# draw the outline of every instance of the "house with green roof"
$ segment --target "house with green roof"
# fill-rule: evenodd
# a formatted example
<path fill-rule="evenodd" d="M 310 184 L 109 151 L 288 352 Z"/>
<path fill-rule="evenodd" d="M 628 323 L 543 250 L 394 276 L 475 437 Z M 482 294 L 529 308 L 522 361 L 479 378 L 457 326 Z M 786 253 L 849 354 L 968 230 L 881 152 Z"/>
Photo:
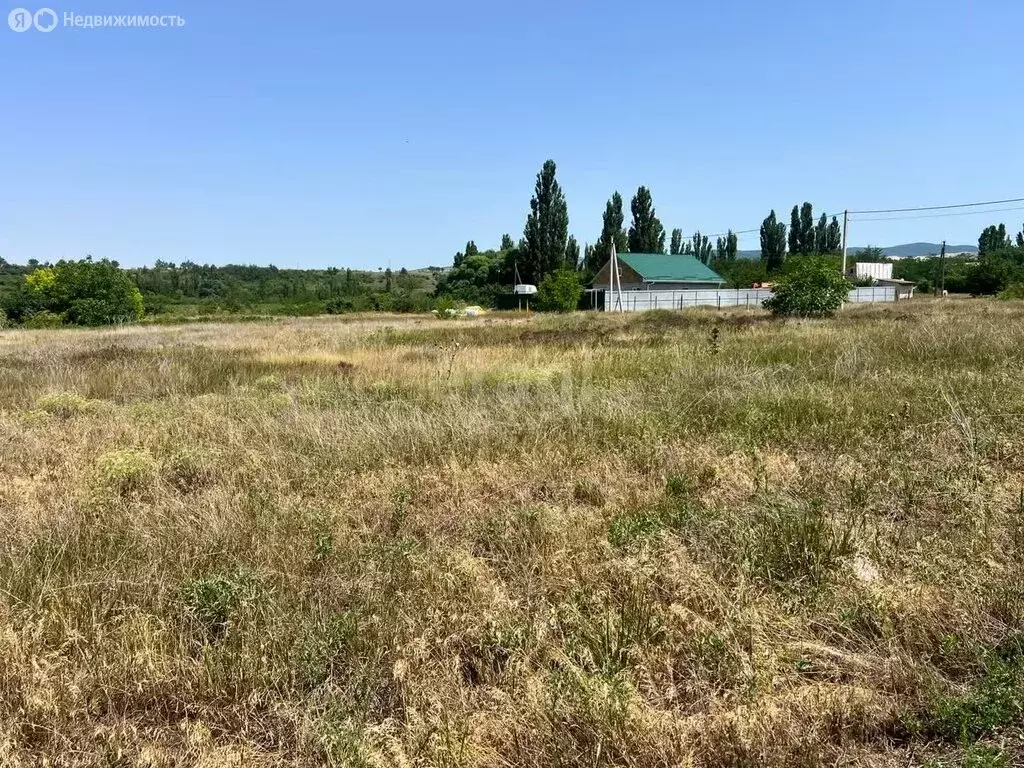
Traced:
<path fill-rule="evenodd" d="M 692 255 L 674 255 L 643 253 L 619 253 L 618 258 L 620 283 L 623 291 L 651 290 L 688 290 L 721 288 L 725 281 L 722 277 Z M 611 290 L 611 262 L 609 261 L 598 272 L 593 282 L 593 288 L 600 290 Z"/>

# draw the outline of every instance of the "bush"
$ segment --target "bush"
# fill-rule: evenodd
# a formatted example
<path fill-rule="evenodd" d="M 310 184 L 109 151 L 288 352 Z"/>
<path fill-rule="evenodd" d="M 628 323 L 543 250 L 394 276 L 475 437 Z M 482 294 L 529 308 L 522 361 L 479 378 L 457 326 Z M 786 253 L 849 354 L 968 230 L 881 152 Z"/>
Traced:
<path fill-rule="evenodd" d="M 1001 300 L 1020 300 L 1024 299 L 1024 283 L 1014 283 L 1009 285 L 998 294 L 997 298 Z"/>
<path fill-rule="evenodd" d="M 61 315 L 45 310 L 41 310 L 28 315 L 24 319 L 24 326 L 31 329 L 47 329 L 60 327 L 64 324 Z"/>
<path fill-rule="evenodd" d="M 537 306 L 539 310 L 544 311 L 567 312 L 576 310 L 582 295 L 582 288 L 579 275 L 575 270 L 561 269 L 548 274 L 539 285 L 537 295 Z"/>
<path fill-rule="evenodd" d="M 44 395 L 36 400 L 36 409 L 64 419 L 71 418 L 77 414 L 93 412 L 97 409 L 98 401 L 88 399 L 76 393 L 67 392 Z"/>
<path fill-rule="evenodd" d="M 440 319 L 455 319 L 458 315 L 458 311 L 455 302 L 450 296 L 445 295 L 437 298 L 434 303 L 433 313 Z"/>
<path fill-rule="evenodd" d="M 260 583 L 256 576 L 243 568 L 223 574 L 214 574 L 205 578 L 196 579 L 186 582 L 182 589 L 182 596 L 187 615 L 203 630 L 208 640 L 216 640 L 223 636 L 232 620 L 247 606 L 256 600 L 260 593 Z"/>
<path fill-rule="evenodd" d="M 157 464 L 149 453 L 130 449 L 111 452 L 100 457 L 98 464 L 98 473 L 103 484 L 118 494 L 124 495 L 142 490 L 152 484 L 157 475 Z"/>
<path fill-rule="evenodd" d="M 832 315 L 847 299 L 850 289 L 848 281 L 829 264 L 818 259 L 807 258 L 795 265 L 788 273 L 779 277 L 773 288 L 773 296 L 764 302 L 764 307 L 776 315 L 783 315 L 805 317 L 820 317 Z"/>
<path fill-rule="evenodd" d="M 53 327 L 52 317 L 56 316 L 67 323 L 93 326 L 125 322 L 137 322 L 142 316 L 144 307 L 141 293 L 132 278 L 115 263 L 108 260 L 94 262 L 90 257 L 81 261 L 62 261 L 52 267 L 42 267 L 25 276 L 25 284 L 9 309 L 30 327 Z"/>

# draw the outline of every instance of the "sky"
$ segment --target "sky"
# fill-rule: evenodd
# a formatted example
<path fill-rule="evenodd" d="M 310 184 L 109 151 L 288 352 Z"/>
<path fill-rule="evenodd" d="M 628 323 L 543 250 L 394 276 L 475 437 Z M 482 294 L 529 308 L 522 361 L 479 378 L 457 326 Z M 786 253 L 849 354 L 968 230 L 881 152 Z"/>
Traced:
<path fill-rule="evenodd" d="M 809 2 L 636 0 L 630 4 L 569 0 L 498 2 L 324 2 L 286 3 L 177 0 L 80 0 L 50 8 L 75 15 L 176 14 L 185 26 L 161 28 L 73 28 L 16 32 L 2 22 L 17 0 L 0 12 L 0 146 L 0 257 L 18 263 L 95 255 L 135 267 L 156 261 L 368 268 L 444 265 L 472 238 L 480 248 L 497 247 L 503 232 L 520 238 L 537 171 L 551 157 L 569 205 L 570 231 L 581 243 L 597 239 L 605 200 L 617 189 L 627 202 L 640 184 L 648 186 L 664 227 L 709 233 L 757 228 L 772 207 L 787 221 L 792 204 L 811 200 L 817 213 L 1024 198 L 1024 64 L 1017 41 L 1024 19 L 1021 0 Z M 1024 221 L 1021 202 L 1014 211 L 880 222 L 852 217 L 850 245 L 890 245 L 919 240 L 975 243 L 982 227 L 1002 220 L 1015 233 Z M 740 238 L 741 249 L 758 248 L 757 233 Z"/>

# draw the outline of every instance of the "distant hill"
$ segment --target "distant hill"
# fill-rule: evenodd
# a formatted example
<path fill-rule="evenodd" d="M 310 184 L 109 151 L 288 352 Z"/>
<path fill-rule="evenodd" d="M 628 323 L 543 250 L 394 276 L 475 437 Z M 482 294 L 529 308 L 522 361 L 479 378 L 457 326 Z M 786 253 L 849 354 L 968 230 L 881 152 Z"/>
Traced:
<path fill-rule="evenodd" d="M 939 254 L 941 250 L 941 244 L 925 242 L 916 242 L 882 248 L 884 255 L 896 258 L 910 258 L 925 257 Z M 977 246 L 971 245 L 946 245 L 947 254 L 964 253 L 976 254 L 978 250 Z M 744 250 L 738 251 L 738 258 L 749 259 L 760 259 L 762 253 L 758 250 Z M 848 247 L 848 255 L 854 256 L 865 247 Z"/>

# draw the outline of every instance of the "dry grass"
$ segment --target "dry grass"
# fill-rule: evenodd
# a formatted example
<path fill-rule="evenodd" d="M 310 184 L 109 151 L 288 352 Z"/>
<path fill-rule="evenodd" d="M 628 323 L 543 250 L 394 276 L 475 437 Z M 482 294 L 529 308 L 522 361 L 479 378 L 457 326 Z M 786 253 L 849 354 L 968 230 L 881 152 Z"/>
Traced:
<path fill-rule="evenodd" d="M 187 766 L 903 765 L 958 758 L 958 741 L 988 740 L 997 756 L 1014 754 L 998 729 L 1019 722 L 1018 632 L 1023 617 L 1024 309 L 1014 303 L 924 302 L 850 309 L 834 321 L 779 324 L 758 314 L 698 312 L 438 321 L 416 318 L 326 319 L 101 331 L 6 331 L 0 339 L 0 765 Z"/>

